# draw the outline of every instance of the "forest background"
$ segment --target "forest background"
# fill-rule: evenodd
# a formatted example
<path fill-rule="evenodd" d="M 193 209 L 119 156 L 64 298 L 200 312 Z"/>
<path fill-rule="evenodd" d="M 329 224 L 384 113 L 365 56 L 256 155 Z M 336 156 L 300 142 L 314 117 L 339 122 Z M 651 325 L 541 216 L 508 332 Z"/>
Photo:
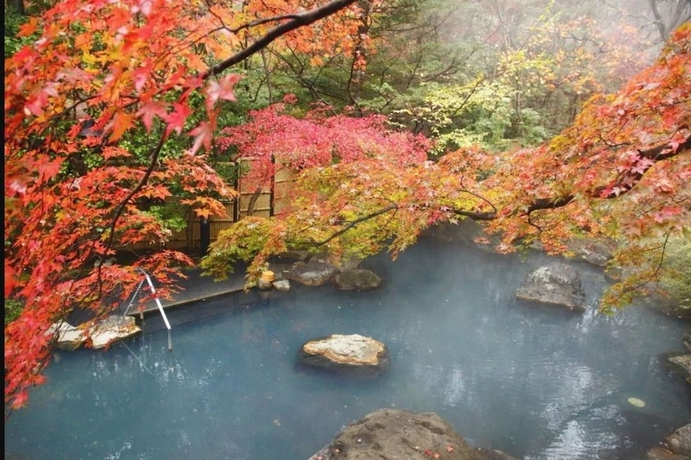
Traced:
<path fill-rule="evenodd" d="M 278 164 L 299 172 L 288 210 L 270 219 L 247 217 L 219 236 L 201 266 L 221 278 L 241 259 L 250 260 L 248 283 L 257 278 L 272 255 L 291 249 L 327 251 L 338 260 L 371 255 L 386 249 L 395 257 L 429 226 L 469 218 L 484 222 L 498 251 L 509 252 L 538 243 L 551 253 L 568 253 L 568 240 L 586 237 L 610 241 L 616 249 L 609 270 L 617 279 L 601 302 L 607 312 L 658 286 L 687 308 L 691 302 L 689 267 L 691 206 L 690 0 L 547 1 L 471 0 L 194 1 L 180 5 L 162 0 L 67 0 L 56 2 L 5 1 L 5 411 L 25 405 L 30 387 L 41 382 L 54 337 L 45 332 L 76 308 L 88 308 L 101 318 L 135 290 L 144 268 L 159 281 L 162 295 L 170 295 L 181 266 L 195 263 L 185 253 L 163 249 L 172 232 L 184 226 L 189 211 L 204 218 L 224 213 L 223 202 L 238 198 L 231 185 L 239 175 L 250 175 L 257 184 L 271 180 Z M 139 251 L 131 264 L 102 262 L 144 242 L 156 251 Z M 252 171 L 234 166 L 242 158 L 253 158 Z"/>

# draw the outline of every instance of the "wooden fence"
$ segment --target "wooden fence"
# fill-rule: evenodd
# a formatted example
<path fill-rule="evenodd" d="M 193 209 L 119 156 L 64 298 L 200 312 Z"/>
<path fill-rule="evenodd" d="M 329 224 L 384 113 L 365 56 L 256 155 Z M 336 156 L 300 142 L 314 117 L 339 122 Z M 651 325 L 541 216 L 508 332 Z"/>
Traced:
<path fill-rule="evenodd" d="M 240 178 L 234 185 L 239 194 L 235 200 L 225 203 L 226 216 L 221 218 L 217 217 L 211 218 L 209 232 L 210 241 L 215 241 L 220 232 L 231 227 L 236 222 L 249 215 L 263 217 L 270 217 L 282 211 L 289 203 L 289 194 L 295 180 L 295 172 L 286 168 L 279 168 L 270 184 L 261 187 L 249 180 Z M 173 234 L 166 244 L 165 248 L 176 249 L 200 249 L 202 242 L 202 225 L 199 217 L 189 216 L 186 229 Z M 134 250 L 159 247 L 155 245 L 143 243 L 133 247 L 126 248 Z M 250 168 L 252 159 L 243 159 L 248 162 Z"/>

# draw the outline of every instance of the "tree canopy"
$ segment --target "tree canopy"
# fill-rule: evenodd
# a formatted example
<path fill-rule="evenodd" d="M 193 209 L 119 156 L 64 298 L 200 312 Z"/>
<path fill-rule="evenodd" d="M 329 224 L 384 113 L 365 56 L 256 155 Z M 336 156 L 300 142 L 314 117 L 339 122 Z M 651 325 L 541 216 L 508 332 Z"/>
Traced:
<path fill-rule="evenodd" d="M 474 147 L 462 148 L 433 161 L 397 162 L 397 158 L 380 153 L 354 162 L 338 162 L 304 170 L 297 185 L 292 209 L 266 225 L 256 226 L 255 238 L 264 243 L 256 246 L 255 275 L 272 254 L 294 247 L 321 247 L 338 256 L 369 256 L 386 247 L 395 255 L 415 241 L 421 231 L 431 225 L 467 218 L 488 222 L 487 230 L 501 235 L 500 251 L 508 252 L 539 241 L 550 253 L 567 253 L 568 239 L 586 235 L 614 240 L 619 248 L 612 266 L 628 268 L 627 276 L 612 287 L 602 302 L 605 309 L 626 304 L 645 282 L 655 279 L 668 237 L 687 231 L 690 220 L 691 133 L 689 97 L 691 93 L 690 25 L 678 28 L 655 63 L 632 78 L 618 93 L 590 97 L 571 126 L 543 145 L 496 154 Z M 232 248 L 241 247 L 249 234 L 243 224 L 220 235 L 203 266 L 219 277 L 233 266 Z M 297 138 L 313 129 L 309 122 L 296 120 L 287 139 Z"/>
<path fill-rule="evenodd" d="M 234 3 L 206 2 L 172 2 L 164 0 L 128 0 L 120 1 L 67 0 L 58 2 L 41 16 L 31 16 L 18 30 L 25 44 L 5 62 L 5 297 L 18 298 L 25 304 L 20 317 L 5 327 L 5 403 L 17 408 L 26 401 L 28 387 L 43 381 L 41 374 L 53 338 L 47 332 L 52 322 L 64 320 L 73 308 L 88 308 L 101 315 L 132 293 L 140 277 L 136 268 L 144 268 L 161 283 L 163 296 L 177 267 L 192 261 L 177 251 L 159 251 L 138 260 L 133 266 L 94 264 L 95 259 L 105 260 L 118 247 L 144 241 L 165 242 L 169 236 L 159 220 L 137 207 L 138 199 L 164 199 L 172 195 L 174 189 L 186 192 L 186 201 L 199 215 L 224 214 L 219 198 L 233 198 L 234 192 L 208 164 L 201 149 L 209 149 L 223 103 L 235 101 L 234 88 L 241 76 L 223 72 L 270 45 L 299 47 L 303 52 L 328 54 L 352 50 L 345 37 L 353 33 L 361 10 L 354 0 L 336 0 L 328 2 L 246 1 L 239 10 Z M 128 147 L 136 134 L 145 139 L 136 150 Z M 321 19 L 318 27 L 306 28 Z"/>

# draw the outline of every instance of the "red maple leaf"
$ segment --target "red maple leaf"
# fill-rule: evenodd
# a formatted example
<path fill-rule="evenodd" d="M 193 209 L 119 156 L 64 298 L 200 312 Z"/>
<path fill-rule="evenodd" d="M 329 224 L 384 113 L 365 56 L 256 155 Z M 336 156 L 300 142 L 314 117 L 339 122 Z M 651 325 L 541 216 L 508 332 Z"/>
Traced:
<path fill-rule="evenodd" d="M 237 101 L 233 91 L 235 84 L 243 77 L 240 75 L 232 74 L 222 78 L 218 81 L 210 80 L 206 91 L 207 93 L 207 108 L 211 109 L 219 99 L 231 101 Z"/>
<path fill-rule="evenodd" d="M 164 118 L 167 124 L 167 132 L 174 131 L 179 134 L 181 133 L 187 118 L 192 112 L 190 108 L 186 104 L 180 103 L 175 103 L 174 108 L 172 113 L 166 115 Z"/>
<path fill-rule="evenodd" d="M 190 154 L 194 155 L 201 147 L 203 145 L 207 152 L 211 150 L 211 143 L 213 136 L 213 130 L 208 122 L 203 121 L 197 127 L 191 130 L 189 134 L 195 138 L 194 144 L 190 151 Z"/>
<path fill-rule="evenodd" d="M 46 156 L 46 161 L 40 161 L 38 165 L 39 174 L 43 180 L 48 180 L 52 178 L 57 175 L 59 171 L 63 161 L 62 159 L 57 159 L 52 161 L 48 161 Z"/>
<path fill-rule="evenodd" d="M 151 132 L 154 117 L 157 116 L 163 118 L 167 117 L 167 114 L 165 106 L 162 102 L 152 101 L 143 105 L 136 114 L 137 117 L 140 117 L 146 128 L 147 132 Z"/>

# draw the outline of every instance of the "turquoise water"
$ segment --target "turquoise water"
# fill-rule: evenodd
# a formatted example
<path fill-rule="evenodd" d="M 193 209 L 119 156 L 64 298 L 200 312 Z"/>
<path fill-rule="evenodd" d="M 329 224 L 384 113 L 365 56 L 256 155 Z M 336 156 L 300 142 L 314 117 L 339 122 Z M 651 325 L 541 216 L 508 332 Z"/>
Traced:
<path fill-rule="evenodd" d="M 305 460 L 328 442 L 340 428 L 380 407 L 438 412 L 475 446 L 498 448 L 516 457 L 528 459 L 636 459 L 679 426 L 691 421 L 691 393 L 681 374 L 667 365 L 662 353 L 684 350 L 680 339 L 690 326 L 634 306 L 611 318 L 593 312 L 604 282 L 597 269 L 578 264 L 587 289 L 589 308 L 583 315 L 517 303 L 512 296 L 527 272 L 547 260 L 546 256 L 502 257 L 465 246 L 425 242 L 404 253 L 396 263 L 380 257 L 367 262 L 386 282 L 377 292 L 345 293 L 329 287 L 311 288 L 294 287 L 290 292 L 242 306 L 242 295 L 172 312 L 174 351 L 167 351 L 167 334 L 156 317 L 147 318 L 143 335 L 101 351 L 58 352 L 48 371 L 48 383 L 32 391 L 29 408 L 13 413 L 5 427 L 5 453 L 23 459 L 205 459 Z M 360 333 L 385 342 L 392 352 L 390 373 L 366 381 L 301 367 L 295 359 L 303 341 L 332 333 Z M 636 408 L 626 400 L 632 396 L 646 402 L 645 408 Z"/>

